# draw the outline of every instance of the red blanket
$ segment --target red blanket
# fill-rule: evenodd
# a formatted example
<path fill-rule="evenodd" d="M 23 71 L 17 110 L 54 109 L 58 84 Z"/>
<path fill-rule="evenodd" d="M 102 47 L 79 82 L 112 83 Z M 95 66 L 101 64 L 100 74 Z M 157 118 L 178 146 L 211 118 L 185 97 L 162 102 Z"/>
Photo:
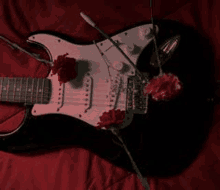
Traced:
<path fill-rule="evenodd" d="M 100 0 L 94 1 L 85 1 L 43 0 L 31 0 L 33 1 L 22 0 L 18 1 L 2 0 L 0 4 L 1 27 L 0 34 L 23 47 L 27 48 L 26 40 L 31 32 L 46 30 L 51 31 L 55 31 L 69 36 L 81 42 L 86 42 L 101 38 L 98 31 L 89 26 L 80 16 L 81 11 L 90 16 L 106 33 L 111 34 L 128 26 L 143 21 L 150 21 L 150 5 L 149 1 L 104 1 Z M 1 151 L 0 188 L 5 190 L 14 189 L 77 189 L 75 190 L 94 189 L 121 189 L 144 189 L 141 184 L 137 176 L 104 160 L 90 151 L 74 147 L 76 148 L 68 148 L 50 153 L 32 156 L 11 154 Z M 148 182 L 152 190 L 200 189 L 220 189 L 220 184 L 218 181 L 220 171 L 219 164 L 219 147 L 220 142 L 218 137 L 219 123 L 218 117 L 219 113 L 219 106 L 215 106 L 215 110 L 213 126 L 203 150 L 198 156 L 196 160 L 182 173 L 177 176 L 165 179 L 154 177 L 148 177 Z M 168 19 L 177 20 L 181 23 L 193 26 L 210 40 L 215 56 L 215 73 L 216 81 L 219 77 L 219 67 L 220 37 L 219 24 L 220 14 L 218 9 L 220 2 L 216 0 L 191 1 L 183 0 L 179 1 L 175 0 L 164 1 L 156 0 L 153 7 L 153 15 L 155 19 L 167 18 Z M 1 76 L 25 77 L 34 77 L 43 78 L 47 76 L 47 67 L 34 59 L 16 50 L 14 50 L 4 43 L 0 43 L 1 67 L 0 72 Z M 0 104 L 0 127 L 1 131 L 8 131 L 23 122 L 25 112 L 24 107 L 18 105 Z"/>

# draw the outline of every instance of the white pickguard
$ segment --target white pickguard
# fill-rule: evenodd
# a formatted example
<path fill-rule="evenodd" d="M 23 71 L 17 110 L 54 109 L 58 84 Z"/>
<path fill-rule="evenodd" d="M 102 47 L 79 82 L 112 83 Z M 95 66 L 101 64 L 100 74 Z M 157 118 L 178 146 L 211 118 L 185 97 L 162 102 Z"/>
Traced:
<path fill-rule="evenodd" d="M 129 62 L 126 59 L 113 45 L 109 40 L 105 40 L 96 44 L 88 45 L 79 45 L 74 44 L 52 35 L 39 33 L 31 36 L 27 39 L 29 43 L 37 43 L 43 46 L 47 50 L 50 55 L 52 60 L 56 60 L 58 56 L 68 53 L 68 57 L 72 57 L 77 60 L 78 68 L 78 77 L 73 80 L 59 86 L 58 76 L 56 75 L 51 76 L 51 72 L 48 78 L 52 83 L 52 95 L 49 104 L 35 104 L 32 110 L 32 114 L 37 116 L 38 115 L 55 113 L 68 115 L 84 121 L 96 127 L 101 118 L 99 118 L 103 113 L 112 109 L 114 105 L 116 105 L 116 109 L 126 110 L 126 98 L 127 80 L 129 76 L 135 76 L 135 70 L 131 67 Z M 152 39 L 145 37 L 150 31 L 152 24 L 146 24 L 120 33 L 112 37 L 113 41 L 118 41 L 118 43 L 127 56 L 136 64 L 138 58 L 143 49 L 147 46 Z M 111 79 L 115 80 L 122 81 L 122 89 L 120 89 L 120 95 L 117 103 L 115 104 L 116 98 L 117 97 L 112 97 L 111 90 Z M 116 62 L 115 61 L 123 62 L 129 68 L 126 72 L 122 74 L 118 71 L 106 65 Z M 133 114 L 126 114 L 126 119 L 122 127 L 124 127 L 130 124 L 132 120 Z M 105 55 L 108 60 L 108 64 L 104 61 L 97 47 L 97 45 Z M 87 93 L 86 89 L 90 90 Z M 128 46 L 131 47 L 129 50 Z"/>

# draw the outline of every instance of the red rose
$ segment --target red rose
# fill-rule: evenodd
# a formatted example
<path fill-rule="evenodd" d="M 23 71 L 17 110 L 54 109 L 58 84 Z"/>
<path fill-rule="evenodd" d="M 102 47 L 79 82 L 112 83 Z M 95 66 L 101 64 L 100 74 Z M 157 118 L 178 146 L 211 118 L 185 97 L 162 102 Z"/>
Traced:
<path fill-rule="evenodd" d="M 69 54 L 67 52 L 66 54 L 58 56 L 56 60 L 54 60 L 54 65 L 52 69 L 52 74 L 54 74 L 58 73 L 58 79 L 61 83 L 65 83 L 71 80 L 71 79 L 75 79 L 77 75 L 76 68 L 75 70 L 76 64 L 76 60 L 73 58 L 65 57 Z"/>
<path fill-rule="evenodd" d="M 102 116 L 100 118 L 100 122 L 98 122 L 98 124 L 97 128 L 100 128 L 105 127 L 107 129 L 111 127 L 111 126 L 115 124 L 117 125 L 122 124 L 124 119 L 125 119 L 125 111 L 122 111 L 118 109 L 119 110 L 111 109 L 113 110 L 109 110 L 109 112 L 104 112 Z"/>
<path fill-rule="evenodd" d="M 157 101 L 158 100 L 167 100 L 171 99 L 179 94 L 182 88 L 181 84 L 177 76 L 174 75 L 170 73 L 168 74 L 164 74 L 156 77 L 150 80 L 148 84 L 146 84 L 144 91 L 144 95 L 149 94 L 151 94 L 153 99 Z"/>

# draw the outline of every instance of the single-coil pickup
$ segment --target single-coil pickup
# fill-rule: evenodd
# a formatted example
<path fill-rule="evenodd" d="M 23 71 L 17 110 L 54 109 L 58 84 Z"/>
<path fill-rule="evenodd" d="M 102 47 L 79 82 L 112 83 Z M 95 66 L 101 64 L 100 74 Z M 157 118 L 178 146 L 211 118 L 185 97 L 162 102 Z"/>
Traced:
<path fill-rule="evenodd" d="M 133 95 L 134 85 L 134 81 L 131 79 L 134 77 L 129 77 L 128 79 L 127 90 L 126 105 L 126 110 L 129 111 L 133 110 Z"/>
<path fill-rule="evenodd" d="M 84 94 L 85 97 L 82 99 L 85 101 L 84 103 L 85 109 L 85 113 L 86 111 L 86 110 L 90 108 L 92 105 L 92 84 L 93 86 L 92 82 L 92 78 L 90 76 L 86 76 L 84 79 L 83 84 L 83 89 L 85 93 Z"/>
<path fill-rule="evenodd" d="M 58 108 L 57 106 L 58 109 L 62 107 L 63 105 L 64 90 L 64 84 L 59 83 L 59 87 L 58 91 L 57 102 Z"/>
<path fill-rule="evenodd" d="M 109 98 L 110 104 L 109 102 L 110 107 L 114 107 L 116 102 L 117 98 L 119 98 L 119 94 L 117 94 L 121 92 L 119 92 L 121 83 L 119 75 L 118 75 L 115 77 L 116 78 L 111 80 L 111 84 L 109 96 L 110 100 Z"/>

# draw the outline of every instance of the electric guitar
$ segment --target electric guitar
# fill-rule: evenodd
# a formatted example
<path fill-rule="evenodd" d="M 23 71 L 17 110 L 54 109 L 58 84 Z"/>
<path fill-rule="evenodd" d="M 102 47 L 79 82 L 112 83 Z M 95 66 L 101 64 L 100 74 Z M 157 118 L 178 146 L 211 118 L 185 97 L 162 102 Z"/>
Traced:
<path fill-rule="evenodd" d="M 80 45 L 74 44 L 55 36 L 44 33 L 40 33 L 31 36 L 27 39 L 29 43 L 36 43 L 46 49 L 52 61 L 56 59 L 60 55 L 68 53 L 68 57 L 72 57 L 77 60 L 79 77 L 61 85 L 58 80 L 58 75 L 52 75 L 52 71 L 47 78 L 0 78 L 0 87 L 1 101 L 23 103 L 26 105 L 34 105 L 32 111 L 32 116 L 38 116 L 46 114 L 64 114 L 81 120 L 93 126 L 97 126 L 100 116 L 111 109 L 115 109 L 126 110 L 126 117 L 122 127 L 128 126 L 131 122 L 134 114 L 146 114 L 147 110 L 147 97 L 143 95 L 143 87 L 140 79 L 136 76 L 134 68 L 130 64 L 116 48 L 112 44 L 108 39 L 91 45 Z M 112 37 L 131 60 L 136 63 L 139 56 L 143 50 L 152 40 L 152 36 L 149 35 L 152 28 L 152 24 L 146 24 L 127 30 Z M 179 36 L 175 36 L 165 42 L 161 49 L 165 55 L 170 55 L 175 49 L 180 41 Z"/>

